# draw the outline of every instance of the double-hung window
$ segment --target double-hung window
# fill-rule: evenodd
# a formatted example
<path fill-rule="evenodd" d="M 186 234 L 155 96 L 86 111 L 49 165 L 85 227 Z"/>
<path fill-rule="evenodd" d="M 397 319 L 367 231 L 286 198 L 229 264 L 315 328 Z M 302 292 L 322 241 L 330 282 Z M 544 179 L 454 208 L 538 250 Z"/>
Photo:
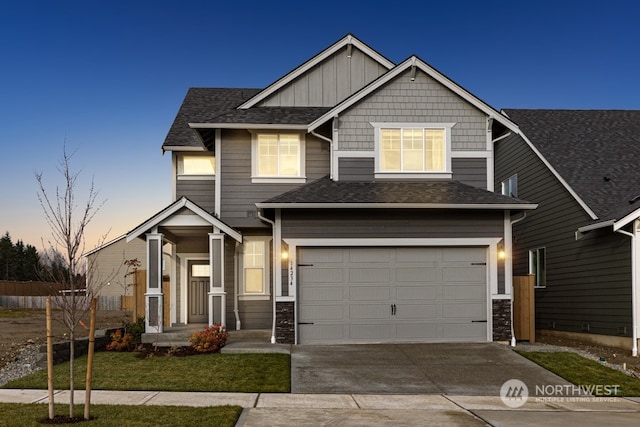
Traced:
<path fill-rule="evenodd" d="M 242 299 L 263 299 L 269 297 L 270 248 L 270 239 L 267 237 L 245 237 L 243 245 L 242 266 L 242 284 L 241 295 Z"/>
<path fill-rule="evenodd" d="M 304 164 L 304 143 L 303 136 L 298 133 L 255 133 L 253 136 L 252 147 L 252 182 L 304 182 L 305 175 Z"/>
<path fill-rule="evenodd" d="M 451 178 L 450 157 L 450 131 L 453 124 L 449 123 L 443 124 L 408 124 L 372 123 L 375 129 L 376 145 L 376 175 L 382 177 L 407 177 L 413 175 L 420 177 Z"/>
<path fill-rule="evenodd" d="M 546 248 L 540 247 L 529 251 L 529 273 L 535 275 L 535 287 L 546 287 Z"/>

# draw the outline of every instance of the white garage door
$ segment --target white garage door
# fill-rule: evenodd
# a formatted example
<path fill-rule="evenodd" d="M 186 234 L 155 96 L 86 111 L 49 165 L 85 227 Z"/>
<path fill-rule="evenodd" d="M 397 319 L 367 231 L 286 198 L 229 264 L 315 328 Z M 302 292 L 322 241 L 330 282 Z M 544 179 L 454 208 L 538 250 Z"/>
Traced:
<path fill-rule="evenodd" d="M 300 248 L 298 255 L 298 341 L 303 344 L 320 343 L 403 342 L 487 341 L 487 286 L 486 249 L 475 247 L 402 247 L 396 248 L 380 247 L 324 248 Z"/>

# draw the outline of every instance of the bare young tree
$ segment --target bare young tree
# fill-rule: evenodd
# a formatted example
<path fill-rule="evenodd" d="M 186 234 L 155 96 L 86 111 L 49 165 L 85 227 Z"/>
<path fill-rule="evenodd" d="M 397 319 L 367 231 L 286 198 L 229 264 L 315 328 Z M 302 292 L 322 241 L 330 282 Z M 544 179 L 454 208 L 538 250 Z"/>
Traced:
<path fill-rule="evenodd" d="M 35 174 L 39 189 L 38 198 L 51 232 L 52 240 L 48 240 L 45 246 L 44 254 L 52 258 L 43 263 L 42 275 L 44 280 L 60 285 L 67 290 L 63 293 L 56 293 L 52 300 L 62 313 L 62 321 L 68 332 L 68 339 L 70 343 L 70 394 L 69 417 L 74 418 L 74 382 L 76 329 L 90 309 L 92 300 L 99 290 L 99 286 L 89 283 L 94 280 L 95 261 L 89 261 L 82 258 L 85 246 L 85 235 L 87 227 L 104 203 L 97 201 L 98 193 L 92 180 L 89 186 L 86 200 L 79 204 L 77 200 L 79 172 L 72 171 L 71 162 L 74 153 L 69 153 L 65 145 L 57 169 L 63 178 L 62 185 L 56 186 L 54 193 L 47 191 L 42 173 Z"/>

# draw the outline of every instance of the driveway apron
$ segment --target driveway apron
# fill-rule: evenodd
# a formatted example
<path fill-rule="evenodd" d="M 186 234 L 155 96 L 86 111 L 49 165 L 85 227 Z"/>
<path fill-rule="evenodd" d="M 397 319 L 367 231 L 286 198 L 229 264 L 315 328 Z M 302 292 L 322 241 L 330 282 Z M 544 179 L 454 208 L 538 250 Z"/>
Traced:
<path fill-rule="evenodd" d="M 365 344 L 343 345 L 301 345 L 292 347 L 292 393 L 350 393 L 373 394 L 447 394 L 489 396 L 499 396 L 502 384 L 511 379 L 518 379 L 528 386 L 530 395 L 535 395 L 536 386 L 565 385 L 569 383 L 514 352 L 510 347 L 496 343 L 439 343 L 435 344 Z"/>

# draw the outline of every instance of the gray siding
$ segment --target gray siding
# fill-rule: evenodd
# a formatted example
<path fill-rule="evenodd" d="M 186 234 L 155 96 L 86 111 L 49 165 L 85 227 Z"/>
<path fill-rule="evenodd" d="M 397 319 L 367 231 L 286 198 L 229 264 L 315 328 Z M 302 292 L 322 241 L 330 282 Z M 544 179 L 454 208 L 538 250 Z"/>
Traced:
<path fill-rule="evenodd" d="M 176 181 L 176 200 L 177 200 L 184 196 L 204 209 L 208 212 L 214 212 L 215 194 L 215 181 L 211 180 L 187 180 L 181 179 Z"/>
<path fill-rule="evenodd" d="M 338 179 L 341 181 L 359 181 L 370 182 L 374 180 L 374 158 L 339 158 L 338 161 L 339 175 Z"/>
<path fill-rule="evenodd" d="M 339 138 L 339 150 L 374 150 L 374 129 L 369 122 L 424 123 L 456 123 L 452 130 L 452 150 L 486 150 L 487 139 L 485 114 L 423 72 L 418 72 L 415 81 L 410 81 L 409 70 L 340 115 Z"/>
<path fill-rule="evenodd" d="M 422 238 L 446 238 L 503 237 L 503 211 L 434 211 L 393 209 L 375 210 L 354 210 L 344 209 L 322 210 L 301 210 L 290 209 L 282 211 L 282 238 Z"/>
<path fill-rule="evenodd" d="M 453 179 L 466 184 L 483 189 L 487 189 L 487 160 L 483 158 L 452 158 L 452 175 Z"/>
<path fill-rule="evenodd" d="M 528 274 L 528 250 L 540 247 L 546 247 L 547 266 L 546 288 L 536 290 L 536 327 L 542 329 L 555 329 L 574 332 L 589 332 L 598 334 L 631 336 L 631 284 L 630 239 L 608 229 L 590 232 L 577 242 L 574 234 L 578 227 L 589 224 L 591 220 L 585 212 L 519 136 L 515 135 L 497 143 L 495 153 L 495 179 L 496 191 L 500 191 L 500 182 L 517 172 L 519 198 L 539 203 L 538 209 L 529 213 L 525 219 L 514 226 L 514 247 L 513 262 L 515 276 Z"/>
<path fill-rule="evenodd" d="M 221 219 L 233 227 L 266 227 L 257 217 L 255 203 L 265 200 L 295 188 L 304 184 L 282 184 L 274 183 L 264 184 L 251 182 L 251 134 L 246 131 L 223 131 L 221 155 L 221 169 L 218 179 L 221 179 Z M 306 171 L 307 183 L 330 173 L 330 157 L 328 144 L 307 134 L 306 139 Z"/>
<path fill-rule="evenodd" d="M 365 86 L 388 70 L 355 47 L 353 47 L 351 58 L 347 58 L 345 49 L 341 50 L 318 65 L 291 82 L 261 103 L 260 106 L 317 106 L 332 107 Z"/>

